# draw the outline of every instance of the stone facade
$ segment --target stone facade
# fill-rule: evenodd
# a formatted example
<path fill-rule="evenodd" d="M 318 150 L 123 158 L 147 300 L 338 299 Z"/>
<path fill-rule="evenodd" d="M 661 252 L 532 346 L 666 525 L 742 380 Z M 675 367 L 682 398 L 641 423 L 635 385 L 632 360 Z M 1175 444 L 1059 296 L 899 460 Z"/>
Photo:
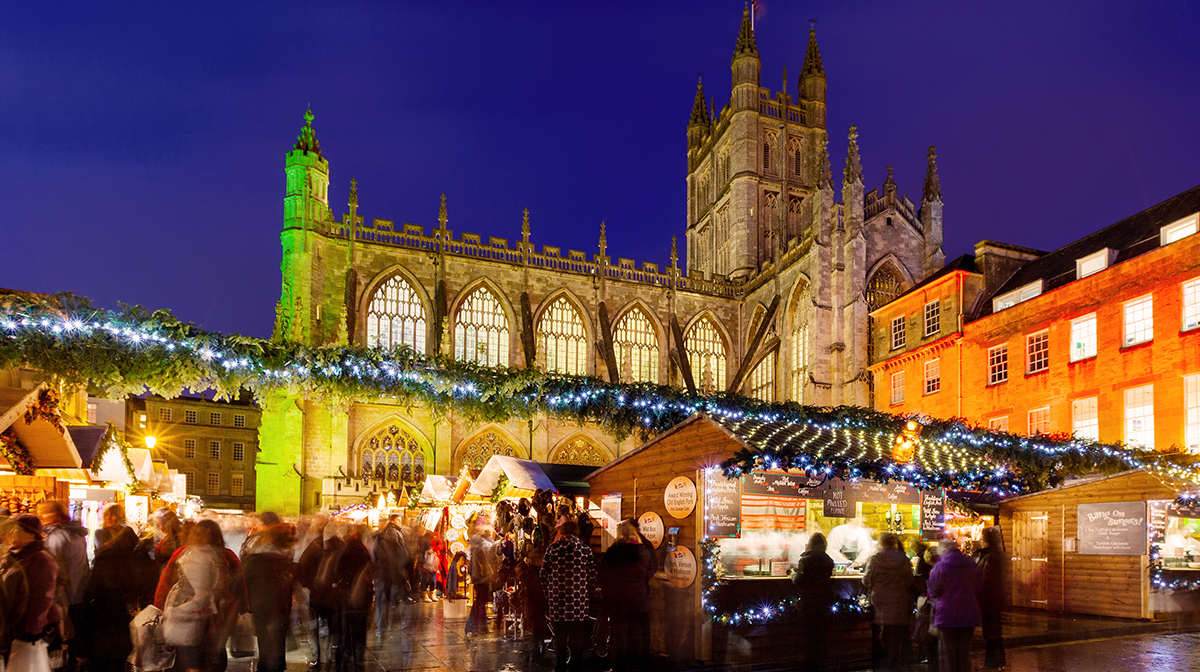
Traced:
<path fill-rule="evenodd" d="M 609 257 L 602 223 L 592 253 L 535 244 L 534 227 L 525 213 L 520 242 L 453 232 L 444 196 L 435 227 L 360 217 L 357 190 L 352 182 L 349 211 L 336 220 L 326 198 L 331 170 L 311 127 L 311 112 L 287 161 L 281 297 L 276 310 L 275 338 L 311 345 L 404 343 L 423 351 L 495 365 L 566 370 L 607 380 L 644 380 L 702 392 L 734 391 L 770 400 L 792 399 L 813 405 L 870 404 L 867 349 L 869 288 L 874 276 L 887 276 L 889 299 L 941 266 L 941 199 L 932 162 L 921 209 L 899 194 L 890 176 L 882 189 L 865 195 L 854 128 L 840 203 L 835 202 L 825 135 L 825 76 L 814 33 L 810 37 L 795 104 L 785 91 L 773 95 L 759 84 L 759 59 L 748 15 L 744 15 L 732 67 L 734 87 L 730 103 L 712 117 L 699 88 L 688 128 L 687 265 L 683 268 L 674 249 L 668 266 Z M 476 427 L 453 417 L 437 419 L 422 409 L 374 403 L 334 409 L 297 397 L 277 396 L 265 401 L 259 502 L 288 512 L 340 504 L 342 495 L 409 487 L 425 472 L 452 474 L 491 453 L 502 452 L 539 460 L 602 464 L 629 449 L 592 427 L 578 427 L 545 417 Z M 483 325 L 462 324 L 487 304 Z M 571 318 L 570 334 L 553 330 L 564 314 Z"/>

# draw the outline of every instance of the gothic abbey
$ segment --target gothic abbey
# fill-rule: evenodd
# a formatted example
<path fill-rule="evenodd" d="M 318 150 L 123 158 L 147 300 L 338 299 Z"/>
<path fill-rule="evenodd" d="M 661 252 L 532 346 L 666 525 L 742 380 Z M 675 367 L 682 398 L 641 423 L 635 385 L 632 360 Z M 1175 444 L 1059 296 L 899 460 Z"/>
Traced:
<path fill-rule="evenodd" d="M 841 186 L 841 204 L 836 202 L 826 141 L 825 108 L 826 79 L 814 31 L 810 33 L 796 98 L 759 86 L 760 60 L 748 11 L 743 17 L 732 62 L 732 98 L 721 110 L 710 109 L 699 86 L 688 126 L 686 268 L 673 253 L 668 267 L 609 256 L 601 224 L 598 250 L 591 253 L 533 244 L 527 215 L 519 242 L 450 230 L 444 198 L 436 228 L 360 217 L 353 182 L 348 213 L 335 220 L 326 196 L 331 171 L 313 132 L 311 112 L 287 160 L 281 295 L 273 338 L 312 346 L 341 344 L 400 345 L 493 366 L 531 367 L 614 380 L 670 384 L 698 392 L 733 391 L 767 400 L 791 400 L 814 405 L 870 405 L 868 313 L 942 267 L 942 203 L 932 148 L 920 207 L 899 193 L 890 173 L 882 188 L 865 193 L 854 127 Z M 478 426 L 387 403 L 356 403 L 337 409 L 295 395 L 266 400 L 257 469 L 258 507 L 293 513 L 360 501 L 364 493 L 417 485 L 426 472 L 453 475 L 464 467 L 479 468 L 491 454 L 507 454 L 547 462 L 601 465 L 635 446 L 632 439 L 621 445 L 594 428 L 563 424 L 550 417 Z"/>

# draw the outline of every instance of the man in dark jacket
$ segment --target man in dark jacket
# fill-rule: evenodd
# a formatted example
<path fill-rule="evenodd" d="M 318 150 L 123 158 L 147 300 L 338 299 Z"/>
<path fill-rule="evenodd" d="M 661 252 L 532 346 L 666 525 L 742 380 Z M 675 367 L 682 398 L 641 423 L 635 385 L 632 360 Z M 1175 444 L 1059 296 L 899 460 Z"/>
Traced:
<path fill-rule="evenodd" d="M 1001 528 L 994 526 L 983 529 L 982 546 L 975 557 L 981 575 L 981 589 L 979 597 L 979 604 L 982 617 L 982 632 L 985 642 L 985 668 L 990 669 L 999 669 L 1006 666 L 1006 660 L 1001 619 L 1009 577 L 1010 561 L 1005 552 Z"/>
<path fill-rule="evenodd" d="M 649 634 L 649 605 L 648 582 L 655 572 L 653 560 L 644 546 L 636 529 L 629 521 L 618 524 L 615 542 L 605 553 L 597 570 L 597 582 L 600 588 L 604 614 L 609 620 L 611 652 L 614 672 L 643 667 L 645 661 L 641 660 L 643 641 Z"/>
<path fill-rule="evenodd" d="M 76 640 L 78 656 L 87 657 L 89 666 L 96 672 L 122 672 L 132 647 L 129 630 L 130 614 L 135 613 L 139 607 L 152 601 L 153 584 L 147 592 L 146 584 L 147 566 L 154 568 L 154 562 L 146 555 L 137 553 L 138 538 L 130 527 L 121 527 L 116 534 L 97 550 L 89 580 L 84 592 L 83 609 L 85 616 L 81 621 Z M 150 599 L 145 598 L 149 591 Z"/>
<path fill-rule="evenodd" d="M 340 645 L 336 658 L 338 672 L 348 672 L 363 662 L 369 618 L 369 609 L 373 593 L 372 580 L 372 559 L 363 542 L 367 532 L 367 525 L 353 525 L 349 530 L 345 544 L 337 558 L 333 591 L 335 607 L 340 618 Z"/>
<path fill-rule="evenodd" d="M 578 524 L 569 520 L 560 525 L 557 539 L 548 547 L 541 572 L 541 578 L 547 599 L 547 616 L 553 624 L 556 656 L 556 672 L 565 672 L 569 661 L 572 669 L 580 669 L 586 640 L 591 594 L 596 582 L 596 571 L 593 551 L 579 536 Z"/>
<path fill-rule="evenodd" d="M 810 538 L 806 550 L 800 557 L 794 577 L 801 598 L 799 614 L 802 622 L 802 643 L 804 651 L 804 671 L 824 670 L 827 651 L 826 631 L 831 607 L 834 601 L 834 592 L 832 578 L 834 563 L 826 551 L 826 540 L 823 534 L 815 533 Z"/>
<path fill-rule="evenodd" d="M 248 546 L 242 561 L 248 592 L 249 604 L 259 648 L 259 669 L 263 672 L 284 672 L 286 665 L 285 661 L 287 629 L 290 618 L 295 569 L 292 559 L 296 539 L 291 524 L 278 523 L 263 529 L 254 543 Z"/>
<path fill-rule="evenodd" d="M 376 537 L 375 544 L 375 577 L 374 581 L 375 597 L 375 623 L 376 637 L 380 638 L 391 623 L 391 615 L 392 607 L 398 599 L 403 599 L 406 592 L 403 577 L 404 569 L 408 562 L 408 555 L 402 532 L 398 525 L 399 516 L 394 513 Z"/>

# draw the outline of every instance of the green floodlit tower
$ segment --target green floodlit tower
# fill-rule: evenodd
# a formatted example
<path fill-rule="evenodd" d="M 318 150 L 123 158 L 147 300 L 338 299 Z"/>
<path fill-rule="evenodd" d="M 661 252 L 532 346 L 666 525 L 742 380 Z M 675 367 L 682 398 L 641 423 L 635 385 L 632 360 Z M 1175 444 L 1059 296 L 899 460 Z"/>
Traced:
<path fill-rule="evenodd" d="M 273 339 L 315 346 L 346 343 L 345 304 L 349 241 L 335 234 L 337 225 L 328 204 L 329 165 L 322 153 L 312 125 L 313 113 L 305 113 L 305 124 L 285 160 L 286 191 L 282 232 L 281 297 L 277 304 Z M 259 510 L 272 510 L 284 515 L 296 515 L 319 508 L 323 478 L 336 472 L 346 453 L 346 413 L 301 396 L 277 393 L 262 399 L 262 418 L 256 467 L 256 505 Z"/>

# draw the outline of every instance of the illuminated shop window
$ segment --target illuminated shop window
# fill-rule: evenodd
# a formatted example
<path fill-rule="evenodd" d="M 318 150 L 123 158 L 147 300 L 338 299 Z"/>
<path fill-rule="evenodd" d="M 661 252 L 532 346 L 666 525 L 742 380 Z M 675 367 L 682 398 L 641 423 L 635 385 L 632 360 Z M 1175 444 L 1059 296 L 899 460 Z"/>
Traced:
<path fill-rule="evenodd" d="M 1050 412 L 1048 407 L 1038 408 L 1040 409 L 1029 410 L 1027 418 L 1028 435 L 1033 436 L 1041 434 L 1049 434 L 1051 425 L 1050 420 Z"/>
<path fill-rule="evenodd" d="M 546 309 L 538 323 L 537 343 L 546 372 L 574 375 L 587 375 L 587 337 L 582 317 L 573 305 L 564 297 L 560 297 Z"/>
<path fill-rule="evenodd" d="M 650 320 L 640 307 L 634 307 L 621 317 L 613 331 L 613 344 L 622 382 L 658 382 L 659 348 L 657 335 Z"/>
<path fill-rule="evenodd" d="M 684 342 L 694 382 L 699 390 L 707 394 L 725 390 L 727 365 L 725 346 L 715 325 L 709 316 L 705 316 L 696 322 L 689 330 Z"/>
<path fill-rule="evenodd" d="M 930 337 L 936 335 L 940 332 L 940 301 L 933 301 L 924 305 L 924 337 Z"/>
<path fill-rule="evenodd" d="M 905 402 L 905 371 L 899 371 L 891 375 L 891 404 L 897 404 Z"/>
<path fill-rule="evenodd" d="M 1006 382 L 1008 374 L 1008 347 L 1006 343 L 1002 345 L 993 347 L 988 350 L 988 385 Z"/>
<path fill-rule="evenodd" d="M 906 343 L 905 332 L 905 317 L 901 316 L 891 320 L 891 349 L 894 350 L 904 348 Z"/>
<path fill-rule="evenodd" d="M 1152 340 L 1153 336 L 1153 309 L 1152 294 L 1125 303 L 1123 313 L 1124 319 L 1123 346 L 1127 347 Z"/>
<path fill-rule="evenodd" d="M 1044 331 L 1027 336 L 1027 373 L 1032 374 L 1044 371 L 1049 368 L 1049 336 L 1048 331 Z"/>
<path fill-rule="evenodd" d="M 1139 446 L 1149 449 L 1154 449 L 1154 429 L 1153 384 L 1140 387 L 1127 389 L 1124 393 L 1125 437 L 1125 443 L 1130 446 Z"/>
<path fill-rule="evenodd" d="M 1196 279 L 1183 284 L 1182 307 L 1183 322 L 1182 329 L 1187 330 L 1197 328 L 1200 324 L 1200 279 Z"/>
<path fill-rule="evenodd" d="M 750 397 L 772 403 L 775 399 L 775 384 L 776 352 L 772 351 L 762 358 L 750 375 Z"/>
<path fill-rule="evenodd" d="M 509 327 L 507 317 L 498 298 L 487 287 L 479 287 L 464 300 L 456 313 L 454 334 L 455 358 L 460 361 L 477 363 L 486 366 L 500 366 L 508 363 Z"/>
<path fill-rule="evenodd" d="M 1072 432 L 1075 437 L 1082 439 L 1099 440 L 1098 418 L 1098 400 L 1095 396 L 1090 398 L 1077 399 L 1072 402 Z"/>
<path fill-rule="evenodd" d="M 394 276 L 382 284 L 373 295 L 368 309 L 366 327 L 366 345 L 388 348 L 404 345 L 424 354 L 426 345 L 426 316 L 421 300 L 412 285 L 400 276 Z"/>
<path fill-rule="evenodd" d="M 925 363 L 924 368 L 924 382 L 925 394 L 932 394 L 940 391 L 940 359 L 933 359 Z"/>
<path fill-rule="evenodd" d="M 1072 362 L 1094 357 L 1097 351 L 1097 339 L 1096 314 L 1092 313 L 1071 321 L 1071 335 L 1072 343 L 1070 353 L 1070 358 Z"/>
<path fill-rule="evenodd" d="M 1200 452 L 1200 373 L 1184 376 L 1185 390 L 1185 445 L 1189 452 Z"/>

